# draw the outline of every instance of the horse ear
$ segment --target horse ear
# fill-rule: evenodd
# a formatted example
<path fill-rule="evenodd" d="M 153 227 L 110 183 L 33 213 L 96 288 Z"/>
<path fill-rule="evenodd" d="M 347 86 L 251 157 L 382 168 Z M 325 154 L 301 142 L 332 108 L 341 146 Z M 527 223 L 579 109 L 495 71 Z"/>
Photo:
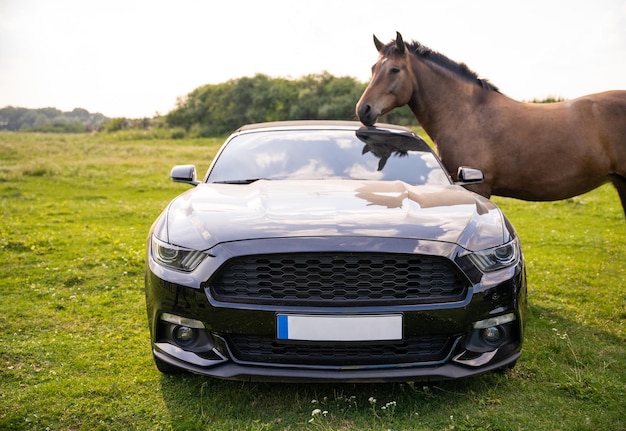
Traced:
<path fill-rule="evenodd" d="M 373 37 L 373 38 L 375 46 L 378 52 L 381 52 L 384 45 L 374 34 Z"/>
<path fill-rule="evenodd" d="M 398 32 L 396 32 L 396 45 L 398 50 L 400 54 L 403 54 L 404 53 L 405 45 L 402 37 L 400 33 Z"/>

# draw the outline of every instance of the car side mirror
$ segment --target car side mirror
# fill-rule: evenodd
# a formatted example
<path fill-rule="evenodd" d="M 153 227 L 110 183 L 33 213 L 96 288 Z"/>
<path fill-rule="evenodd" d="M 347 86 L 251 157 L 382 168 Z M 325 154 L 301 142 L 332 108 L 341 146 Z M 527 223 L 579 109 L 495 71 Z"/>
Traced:
<path fill-rule="evenodd" d="M 484 176 L 481 170 L 473 168 L 462 166 L 458 168 L 457 175 L 457 180 L 456 184 L 464 185 L 465 184 L 473 184 L 480 183 L 484 180 Z"/>
<path fill-rule="evenodd" d="M 170 177 L 173 182 L 177 182 L 189 184 L 196 186 L 200 183 L 196 178 L 196 169 L 195 165 L 177 165 L 172 168 L 170 175 Z"/>

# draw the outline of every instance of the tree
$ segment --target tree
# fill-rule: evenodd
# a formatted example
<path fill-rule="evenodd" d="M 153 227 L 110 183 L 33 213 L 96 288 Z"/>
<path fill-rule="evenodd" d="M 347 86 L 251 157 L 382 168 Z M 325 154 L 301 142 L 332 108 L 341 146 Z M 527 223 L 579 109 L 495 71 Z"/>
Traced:
<path fill-rule="evenodd" d="M 225 134 L 245 124 L 260 122 L 299 119 L 325 119 L 352 120 L 357 119 L 354 112 L 356 103 L 366 85 L 350 77 L 335 77 L 327 72 L 323 73 L 308 75 L 296 80 L 281 78 L 271 78 L 263 74 L 231 80 L 221 84 L 207 85 L 198 88 L 179 100 L 176 108 L 167 115 L 166 119 L 168 126 L 184 128 L 190 134 L 204 136 Z"/>
<path fill-rule="evenodd" d="M 0 130 L 7 130 L 16 131 L 20 130 L 31 131 L 58 132 L 82 132 L 92 130 L 97 130 L 99 126 L 109 119 L 100 113 L 92 114 L 81 108 L 76 108 L 70 112 L 63 112 L 55 108 L 49 108 L 31 109 L 9 106 L 4 108 L 0 109 Z"/>

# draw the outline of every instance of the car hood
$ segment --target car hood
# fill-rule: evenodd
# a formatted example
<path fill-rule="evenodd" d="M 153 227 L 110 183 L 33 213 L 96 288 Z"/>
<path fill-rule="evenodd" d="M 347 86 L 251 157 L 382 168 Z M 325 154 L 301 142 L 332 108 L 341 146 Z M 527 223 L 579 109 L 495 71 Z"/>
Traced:
<path fill-rule="evenodd" d="M 287 181 L 268 181 L 260 180 L 248 185 L 208 184 L 203 183 L 174 199 L 154 226 L 156 236 L 173 244 L 198 250 L 208 250 L 222 242 L 268 238 L 350 236 L 390 237 L 451 242 L 473 251 L 501 245 L 507 238 L 505 222 L 501 213 L 492 202 L 458 186 L 412 186 L 402 182 L 337 180 Z"/>

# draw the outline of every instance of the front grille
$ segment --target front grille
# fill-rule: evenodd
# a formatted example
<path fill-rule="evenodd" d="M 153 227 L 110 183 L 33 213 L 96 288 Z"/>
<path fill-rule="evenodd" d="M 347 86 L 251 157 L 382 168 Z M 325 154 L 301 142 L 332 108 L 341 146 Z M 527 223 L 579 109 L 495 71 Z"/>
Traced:
<path fill-rule="evenodd" d="M 236 257 L 228 261 L 209 282 L 212 296 L 219 301 L 252 304 L 327 306 L 356 306 L 409 305 L 459 301 L 466 297 L 467 288 L 461 276 L 450 261 L 441 257 L 404 254 L 338 253 L 314 253 L 310 254 L 289 254 L 257 255 Z"/>
<path fill-rule="evenodd" d="M 318 342 L 296 343 L 279 343 L 272 337 L 268 337 L 241 335 L 229 335 L 224 337 L 235 360 L 247 362 L 274 364 L 345 366 L 355 365 L 360 366 L 387 364 L 402 364 L 441 361 L 447 357 L 452 346 L 452 339 L 446 336 L 424 336 L 409 338 L 404 341 L 389 343 L 350 343 L 346 342 L 333 344 Z"/>

